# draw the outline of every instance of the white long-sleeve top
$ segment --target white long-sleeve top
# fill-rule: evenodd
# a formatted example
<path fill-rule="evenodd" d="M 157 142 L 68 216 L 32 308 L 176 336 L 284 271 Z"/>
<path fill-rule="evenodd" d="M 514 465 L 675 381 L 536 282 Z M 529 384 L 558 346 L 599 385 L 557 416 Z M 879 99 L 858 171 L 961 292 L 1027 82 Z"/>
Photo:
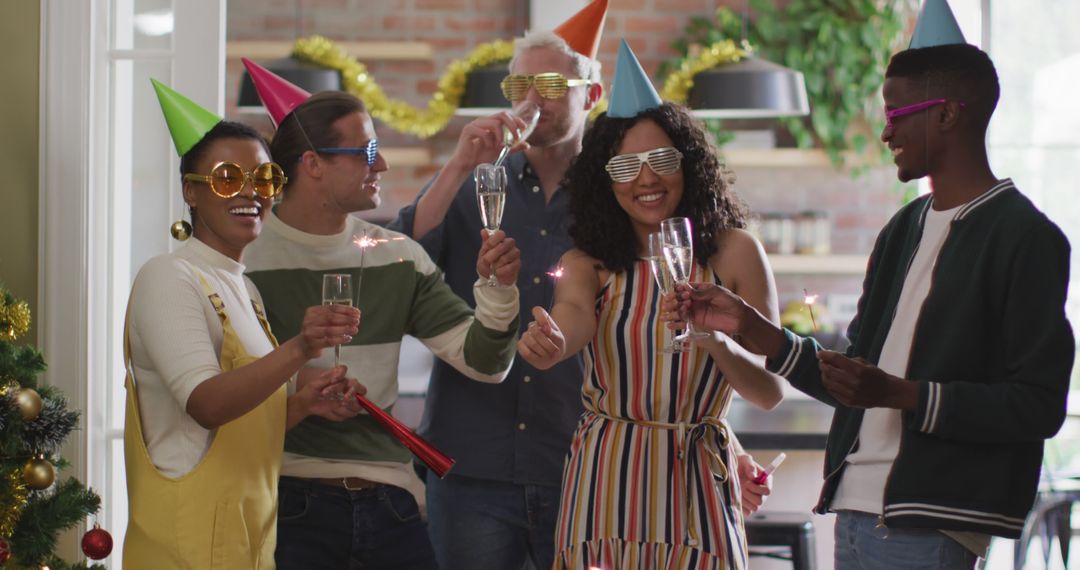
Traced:
<path fill-rule="evenodd" d="M 201 427 L 186 411 L 187 400 L 199 384 L 221 372 L 220 357 L 223 340 L 223 327 L 198 278 L 197 270 L 221 298 L 232 326 L 250 356 L 260 357 L 274 349 L 253 311 L 251 299 L 262 302 L 254 285 L 244 275 L 245 266 L 225 256 L 193 237 L 180 250 L 152 258 L 140 270 L 134 282 L 128 323 L 131 347 L 131 359 L 135 377 L 143 434 L 152 462 L 165 476 L 178 477 L 191 471 L 207 452 L 214 432 Z"/>

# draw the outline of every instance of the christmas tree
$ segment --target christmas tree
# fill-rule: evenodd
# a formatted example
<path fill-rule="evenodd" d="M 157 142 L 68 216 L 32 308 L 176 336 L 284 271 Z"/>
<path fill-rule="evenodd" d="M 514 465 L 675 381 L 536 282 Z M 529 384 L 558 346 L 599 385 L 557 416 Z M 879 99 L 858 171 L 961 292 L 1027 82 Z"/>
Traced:
<path fill-rule="evenodd" d="M 99 510 L 100 498 L 73 477 L 57 483 L 56 472 L 66 466 L 58 452 L 71 431 L 77 427 L 80 412 L 67 409 L 65 397 L 56 388 L 37 384 L 37 376 L 47 368 L 42 354 L 31 346 L 18 346 L 13 342 L 29 330 L 31 314 L 27 304 L 15 298 L 0 285 L 0 566 L 11 569 L 24 568 L 57 570 L 71 568 L 88 568 L 86 562 L 70 564 L 59 558 L 55 552 L 58 534 L 84 520 Z M 83 552 L 95 559 L 105 558 L 112 549 L 111 538 L 106 531 L 96 527 L 83 537 Z M 94 564 L 88 567 L 104 569 L 101 565 Z"/>

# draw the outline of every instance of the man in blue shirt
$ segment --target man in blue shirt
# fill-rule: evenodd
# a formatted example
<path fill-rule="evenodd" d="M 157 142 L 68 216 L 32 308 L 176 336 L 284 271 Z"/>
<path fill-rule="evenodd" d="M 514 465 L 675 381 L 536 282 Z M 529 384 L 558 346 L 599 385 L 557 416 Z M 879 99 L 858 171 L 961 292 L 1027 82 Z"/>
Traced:
<path fill-rule="evenodd" d="M 578 356 L 542 372 L 518 358 L 503 384 L 485 385 L 470 381 L 443 361 L 435 362 L 420 432 L 458 462 L 450 475 L 442 480 L 429 473 L 427 479 L 429 527 L 441 569 L 518 569 L 528 560 L 537 568 L 551 568 L 554 552 L 554 529 L 559 506 L 563 462 L 582 409 L 580 392 L 584 373 Z M 506 160 L 508 183 L 502 229 L 516 240 L 523 264 L 518 279 L 524 323 L 532 319 L 527 313 L 533 306 L 552 306 L 556 265 L 573 243 L 567 233 L 569 196 L 558 186 L 572 159 L 579 153 L 588 115 L 602 93 L 596 51 L 608 1 L 600 0 L 589 5 L 553 32 L 532 33 L 518 40 L 503 91 L 513 103 L 530 99 L 542 109 L 535 131 Z M 442 269 L 453 291 L 474 305 L 472 285 L 476 278 L 476 252 L 480 246 L 478 229 L 482 227 L 472 174 L 476 164 L 494 162 L 503 146 L 503 126 L 515 131 L 525 126 L 523 121 L 505 112 L 473 121 L 464 127 L 453 157 L 390 226 L 417 239 Z M 535 76 L 541 73 L 551 74 L 536 82 Z"/>

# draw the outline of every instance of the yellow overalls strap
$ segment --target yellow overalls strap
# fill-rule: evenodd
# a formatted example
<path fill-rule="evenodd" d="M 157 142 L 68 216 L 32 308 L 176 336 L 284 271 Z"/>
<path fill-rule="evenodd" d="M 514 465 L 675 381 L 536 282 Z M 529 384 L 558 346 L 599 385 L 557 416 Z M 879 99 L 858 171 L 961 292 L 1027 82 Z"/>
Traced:
<path fill-rule="evenodd" d="M 191 472 L 177 478 L 165 476 L 153 465 L 142 434 L 140 413 L 150 416 L 153 410 L 139 410 L 135 379 L 130 359 L 129 323 L 125 323 L 125 349 L 127 400 L 124 440 L 129 504 L 129 522 L 123 550 L 123 566 L 128 569 L 273 569 L 276 531 L 277 483 L 283 446 L 286 417 L 286 390 L 284 385 L 266 400 L 244 415 L 214 430 L 212 441 L 204 456 Z M 212 289 L 201 273 L 196 270 L 203 289 L 218 315 L 224 331 L 220 360 L 221 371 L 227 372 L 258 359 L 248 354 L 232 326 L 220 297 Z M 276 344 L 260 308 L 256 306 L 256 314 L 272 342 Z"/>

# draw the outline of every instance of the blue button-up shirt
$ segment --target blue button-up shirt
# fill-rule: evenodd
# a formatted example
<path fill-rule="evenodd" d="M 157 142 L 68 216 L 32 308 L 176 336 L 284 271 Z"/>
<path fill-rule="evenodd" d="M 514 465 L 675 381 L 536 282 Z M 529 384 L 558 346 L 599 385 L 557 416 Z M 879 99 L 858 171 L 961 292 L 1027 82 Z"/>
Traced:
<path fill-rule="evenodd" d="M 518 357 L 504 383 L 486 384 L 469 379 L 441 360 L 435 361 L 420 428 L 421 435 L 457 461 L 453 474 L 523 484 L 560 485 L 564 460 L 583 407 L 581 400 L 583 365 L 579 354 L 545 371 L 539 371 Z M 558 189 L 547 204 L 539 181 L 522 152 L 507 158 L 508 181 L 507 196 L 501 228 L 520 248 L 522 265 L 518 280 L 523 328 L 532 320 L 531 310 L 535 305 L 551 310 L 555 281 L 548 273 L 554 271 L 562 255 L 573 246 L 569 235 L 568 194 Z M 477 278 L 476 261 L 481 244 L 480 231 L 483 226 L 479 212 L 474 183 L 471 175 L 458 191 L 442 223 L 419 241 L 445 274 L 446 281 L 457 294 L 475 308 L 472 286 Z M 413 235 L 416 201 L 401 210 L 389 228 Z M 430 188 L 430 183 L 418 194 L 417 200 Z"/>

